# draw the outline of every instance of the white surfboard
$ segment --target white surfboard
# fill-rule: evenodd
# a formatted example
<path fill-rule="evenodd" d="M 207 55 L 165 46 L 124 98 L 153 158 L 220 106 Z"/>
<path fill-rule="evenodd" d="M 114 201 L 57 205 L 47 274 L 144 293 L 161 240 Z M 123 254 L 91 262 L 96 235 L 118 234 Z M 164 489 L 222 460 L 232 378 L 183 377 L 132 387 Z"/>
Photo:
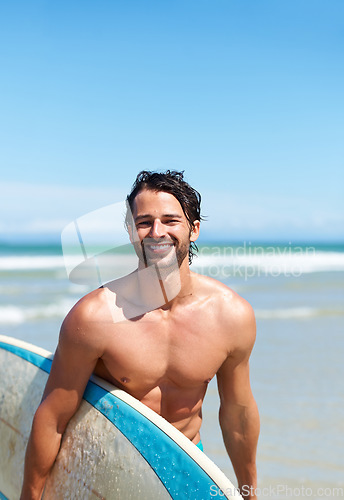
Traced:
<path fill-rule="evenodd" d="M 121 499 L 183 499 L 202 500 L 221 497 L 238 500 L 241 496 L 231 482 L 206 455 L 163 418 L 125 392 L 94 376 L 87 385 L 80 408 L 69 423 L 64 434 L 60 450 L 45 487 L 44 498 L 54 500 Z M 30 344 L 0 335 L 0 499 L 18 500 L 21 489 L 25 451 L 35 410 L 39 404 L 51 366 L 52 354 Z"/>

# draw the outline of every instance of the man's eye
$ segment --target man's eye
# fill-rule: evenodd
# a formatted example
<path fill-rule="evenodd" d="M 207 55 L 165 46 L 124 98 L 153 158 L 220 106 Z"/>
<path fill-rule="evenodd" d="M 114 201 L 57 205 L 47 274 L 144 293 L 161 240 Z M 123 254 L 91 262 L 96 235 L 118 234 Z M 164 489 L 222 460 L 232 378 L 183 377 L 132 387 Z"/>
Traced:
<path fill-rule="evenodd" d="M 136 227 L 146 227 L 150 225 L 151 223 L 148 221 L 143 221 L 138 223 L 137 222 Z"/>

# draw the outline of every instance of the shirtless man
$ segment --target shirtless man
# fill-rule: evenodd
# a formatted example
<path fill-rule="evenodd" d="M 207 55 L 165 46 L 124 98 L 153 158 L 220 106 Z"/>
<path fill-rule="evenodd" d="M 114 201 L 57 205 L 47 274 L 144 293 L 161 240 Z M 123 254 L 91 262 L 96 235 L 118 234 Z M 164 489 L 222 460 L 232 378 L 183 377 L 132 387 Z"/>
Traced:
<path fill-rule="evenodd" d="M 77 303 L 64 320 L 51 371 L 42 401 L 35 414 L 26 455 L 22 500 L 41 498 L 45 482 L 59 450 L 62 435 L 69 421 L 77 410 L 90 375 L 96 373 L 134 396 L 166 419 L 197 445 L 200 440 L 201 414 L 202 403 L 210 380 L 216 375 L 221 404 L 219 416 L 224 442 L 235 471 L 240 489 L 245 498 L 255 499 L 256 477 L 256 452 L 259 430 L 259 414 L 250 388 L 249 371 L 249 357 L 255 341 L 255 320 L 251 306 L 228 287 L 213 279 L 191 272 L 189 268 L 200 229 L 200 195 L 184 181 L 182 173 L 168 171 L 164 173 L 140 172 L 128 198 L 127 227 L 130 239 L 138 256 L 138 269 L 128 276 L 112 282 L 88 294 Z"/>

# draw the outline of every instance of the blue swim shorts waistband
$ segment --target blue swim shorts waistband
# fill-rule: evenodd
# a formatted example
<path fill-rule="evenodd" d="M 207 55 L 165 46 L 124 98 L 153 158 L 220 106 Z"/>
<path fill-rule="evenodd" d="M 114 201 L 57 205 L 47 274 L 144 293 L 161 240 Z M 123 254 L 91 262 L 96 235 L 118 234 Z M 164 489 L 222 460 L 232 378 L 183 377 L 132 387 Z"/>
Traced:
<path fill-rule="evenodd" d="M 202 451 L 204 451 L 203 445 L 201 440 L 195 445 Z"/>

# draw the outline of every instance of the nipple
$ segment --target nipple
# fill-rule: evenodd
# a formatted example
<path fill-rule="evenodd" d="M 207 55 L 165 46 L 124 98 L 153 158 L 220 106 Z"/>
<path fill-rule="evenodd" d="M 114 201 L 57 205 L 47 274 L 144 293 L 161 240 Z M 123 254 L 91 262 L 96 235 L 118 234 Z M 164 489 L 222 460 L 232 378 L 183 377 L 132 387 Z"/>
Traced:
<path fill-rule="evenodd" d="M 122 377 L 120 380 L 122 381 L 120 382 L 127 383 L 131 380 L 130 379 L 126 377 Z"/>
<path fill-rule="evenodd" d="M 211 379 L 212 378 L 209 378 L 205 380 L 204 383 L 206 384 L 210 383 Z"/>

